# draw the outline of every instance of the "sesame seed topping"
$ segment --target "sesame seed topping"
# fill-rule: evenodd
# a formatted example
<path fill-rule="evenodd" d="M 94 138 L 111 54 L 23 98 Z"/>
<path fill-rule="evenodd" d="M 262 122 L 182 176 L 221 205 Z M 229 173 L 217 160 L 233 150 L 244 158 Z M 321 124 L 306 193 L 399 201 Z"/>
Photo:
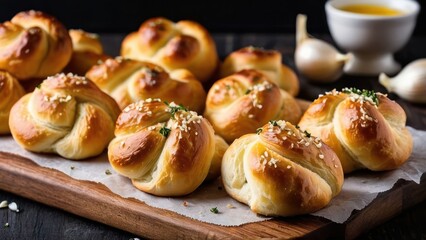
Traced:
<path fill-rule="evenodd" d="M 292 168 L 291 165 L 287 165 L 287 169 L 291 169 Z"/>
<path fill-rule="evenodd" d="M 53 94 L 55 95 L 48 97 L 50 96 L 44 95 L 43 100 L 49 102 L 54 102 L 56 101 L 61 103 L 68 102 L 73 98 L 69 95 L 63 96 L 58 93 Z"/>
<path fill-rule="evenodd" d="M 317 156 L 321 159 L 324 159 L 324 155 L 321 153 Z"/>
<path fill-rule="evenodd" d="M 274 86 L 272 84 L 267 81 L 263 81 L 263 82 L 256 84 L 249 88 L 247 91 L 249 95 L 249 97 L 252 101 L 253 106 L 257 108 L 262 109 L 263 107 L 258 98 L 258 94 L 263 91 L 265 91 L 270 89 Z"/>

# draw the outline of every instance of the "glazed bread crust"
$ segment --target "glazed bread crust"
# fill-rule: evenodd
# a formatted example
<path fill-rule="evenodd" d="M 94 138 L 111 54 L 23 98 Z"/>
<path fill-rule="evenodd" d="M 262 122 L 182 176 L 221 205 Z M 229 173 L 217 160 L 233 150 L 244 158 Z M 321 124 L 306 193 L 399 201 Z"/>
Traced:
<path fill-rule="evenodd" d="M 296 96 L 299 92 L 299 81 L 297 76 L 293 70 L 284 64 L 282 62 L 282 57 L 281 53 L 275 50 L 268 50 L 260 48 L 256 48 L 251 46 L 236 50 L 227 56 L 220 68 L 219 76 L 223 78 L 239 71 L 246 69 L 254 69 L 266 75 L 270 80 L 293 96 Z"/>
<path fill-rule="evenodd" d="M 43 78 L 60 72 L 70 60 L 72 52 L 72 46 L 71 39 L 66 28 L 54 17 L 39 11 L 30 10 L 18 13 L 11 20 L 0 24 L 0 69 L 4 69 L 13 75 L 21 81 L 28 80 L 34 78 Z"/>
<path fill-rule="evenodd" d="M 57 74 L 44 80 L 41 85 L 32 92 L 25 95 L 11 108 L 9 123 L 12 135 L 15 140 L 22 148 L 35 152 L 56 153 L 65 158 L 76 160 L 83 159 L 98 155 L 106 148 L 114 133 L 114 125 L 120 111 L 119 107 L 113 99 L 103 92 L 92 82 L 86 78 L 70 74 Z"/>
<path fill-rule="evenodd" d="M 70 72 L 77 75 L 84 76 L 89 69 L 100 62 L 107 60 L 110 57 L 103 53 L 103 47 L 99 37 L 97 34 L 87 32 L 83 30 L 79 29 L 70 29 L 69 32 L 72 41 L 73 51 L 71 58 L 64 70 L 66 73 Z"/>
<path fill-rule="evenodd" d="M 250 69 L 246 69 L 219 80 L 215 82 L 208 92 L 206 102 L 206 107 L 204 115 L 212 124 L 216 132 L 221 136 L 229 143 L 235 139 L 245 134 L 253 132 L 258 128 L 264 125 L 270 120 L 278 120 L 283 119 L 294 124 L 298 122 L 302 114 L 301 110 L 294 97 L 289 94 L 270 81 L 266 76 L 256 70 Z"/>
<path fill-rule="evenodd" d="M 319 139 L 287 122 L 281 120 L 268 123 L 262 127 L 258 134 L 247 134 L 235 140 L 224 154 L 222 165 L 222 179 L 226 190 L 230 196 L 241 202 L 246 204 L 256 213 L 269 216 L 291 216 L 310 213 L 314 212 L 326 206 L 334 196 L 340 193 L 344 179 L 342 167 L 336 153 Z"/>
<path fill-rule="evenodd" d="M 5 71 L 0 70 L 0 97 L 1 95 L 0 104 L 0 134 L 6 134 L 10 133 L 9 122 L 9 117 L 10 111 L 12 107 L 25 93 L 23 88 L 16 78 L 12 76 L 12 75 Z"/>
<path fill-rule="evenodd" d="M 319 136 L 327 144 L 334 149 L 342 163 L 345 173 L 349 173 L 358 169 L 366 168 L 375 171 L 379 171 L 396 169 L 408 159 L 412 151 L 413 145 L 413 141 L 411 135 L 406 127 L 406 114 L 399 104 L 391 100 L 385 95 L 376 92 L 377 103 L 362 95 L 351 93 L 341 92 L 333 90 L 318 98 L 314 101 L 304 114 L 299 123 L 300 127 L 308 130 L 314 135 Z"/>
<path fill-rule="evenodd" d="M 120 115 L 116 124 L 115 137 L 110 143 L 108 149 L 108 158 L 115 171 L 131 179 L 134 186 L 142 191 L 159 196 L 181 196 L 193 192 L 209 175 L 209 179 L 216 178 L 220 172 L 216 167 L 221 165 L 222 154 L 227 145 L 215 137 L 214 130 L 206 119 L 192 111 L 188 111 L 173 103 L 166 104 L 159 99 L 147 99 L 133 103 L 126 107 Z"/>
<path fill-rule="evenodd" d="M 133 32 L 126 36 L 122 43 L 121 50 L 121 54 L 123 57 L 152 62 L 160 65 L 168 71 L 184 68 L 192 72 L 199 81 L 204 82 L 210 79 L 213 75 L 219 62 L 215 43 L 211 35 L 203 26 L 196 22 L 187 20 L 179 21 L 175 23 L 166 18 L 158 17 L 149 19 L 143 22 L 137 32 Z"/>
<path fill-rule="evenodd" d="M 133 102 L 150 98 L 159 98 L 165 101 L 181 104 L 187 108 L 195 111 L 199 113 L 203 112 L 206 97 L 206 93 L 201 83 L 188 70 L 182 69 L 178 69 L 168 72 L 163 68 L 156 64 L 130 59 L 119 58 L 109 59 L 102 63 L 92 67 L 85 76 L 93 81 L 105 92 L 112 96 L 117 102 L 122 109 Z"/>

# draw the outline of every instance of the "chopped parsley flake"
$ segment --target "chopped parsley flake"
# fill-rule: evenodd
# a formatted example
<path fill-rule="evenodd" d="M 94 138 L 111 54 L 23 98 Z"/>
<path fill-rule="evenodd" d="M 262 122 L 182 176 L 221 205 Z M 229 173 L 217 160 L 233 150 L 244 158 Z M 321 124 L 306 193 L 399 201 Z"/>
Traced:
<path fill-rule="evenodd" d="M 372 90 L 368 90 L 364 89 L 362 90 L 352 87 L 350 88 L 346 88 L 342 89 L 342 92 L 349 94 L 351 94 L 351 93 L 359 95 L 367 99 L 371 99 L 372 102 L 376 105 L 380 104 L 376 93 Z"/>
<path fill-rule="evenodd" d="M 159 130 L 160 134 L 161 134 L 165 137 L 167 138 L 169 135 L 171 131 L 171 129 L 166 127 L 165 125 Z"/>
<path fill-rule="evenodd" d="M 215 208 L 211 208 L 210 211 L 211 212 L 215 214 L 218 214 L 219 213 L 219 209 L 218 211 L 217 207 L 213 207 Z"/>
<path fill-rule="evenodd" d="M 269 123 L 273 126 L 279 126 L 276 120 L 270 120 Z"/>
<path fill-rule="evenodd" d="M 111 175 L 113 173 L 108 169 L 106 170 L 105 171 L 106 176 L 107 175 Z"/>
<path fill-rule="evenodd" d="M 261 128 L 257 128 L 256 130 L 256 134 L 258 134 L 258 135 L 264 130 Z"/>
<path fill-rule="evenodd" d="M 309 133 L 309 132 L 305 130 L 303 133 L 304 133 L 307 138 L 310 138 L 311 137 L 311 133 Z"/>
<path fill-rule="evenodd" d="M 174 118 L 174 114 L 179 111 L 183 111 L 187 112 L 189 110 L 186 108 L 181 104 L 177 105 L 173 103 L 173 102 L 169 104 L 167 101 L 163 102 L 167 105 L 172 116 L 172 118 Z"/>

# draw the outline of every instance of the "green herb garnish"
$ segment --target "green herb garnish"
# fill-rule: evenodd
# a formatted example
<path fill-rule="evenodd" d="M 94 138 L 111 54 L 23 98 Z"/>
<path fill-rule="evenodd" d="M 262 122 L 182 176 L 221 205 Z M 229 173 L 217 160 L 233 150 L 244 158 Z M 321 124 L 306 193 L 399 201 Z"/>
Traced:
<path fill-rule="evenodd" d="M 309 132 L 305 130 L 303 133 L 304 133 L 307 138 L 310 138 L 311 137 L 311 133 L 309 133 Z"/>
<path fill-rule="evenodd" d="M 252 90 L 251 89 L 247 89 L 245 93 L 245 95 L 250 94 L 250 93 Z"/>
<path fill-rule="evenodd" d="M 379 101 L 376 93 L 372 90 L 368 90 L 364 89 L 362 90 L 352 87 L 350 88 L 346 88 L 342 89 L 342 92 L 349 94 L 353 93 L 354 94 L 360 95 L 362 97 L 367 100 L 371 100 L 375 105 L 379 105 Z"/>
<path fill-rule="evenodd" d="M 276 120 L 270 120 L 269 123 L 274 126 L 279 126 Z"/>
<path fill-rule="evenodd" d="M 215 208 L 211 208 L 210 211 L 211 212 L 215 214 L 218 214 L 219 213 L 219 209 L 218 211 L 217 207 L 213 207 Z"/>
<path fill-rule="evenodd" d="M 106 170 L 105 171 L 106 176 L 107 175 L 111 175 L 113 173 L 108 169 Z"/>
<path fill-rule="evenodd" d="M 182 104 L 170 106 L 172 105 L 170 104 L 166 101 L 164 103 L 167 105 L 170 110 L 170 112 L 172 116 L 173 120 L 174 118 L 174 114 L 179 111 L 186 111 L 186 112 L 189 110 L 182 105 Z"/>
<path fill-rule="evenodd" d="M 258 134 L 258 135 L 264 130 L 261 128 L 257 128 L 256 130 L 256 134 Z"/>
<path fill-rule="evenodd" d="M 169 135 L 171 131 L 171 129 L 166 127 L 164 124 L 163 128 L 162 126 L 159 131 L 160 133 L 161 134 L 165 137 L 167 138 Z"/>

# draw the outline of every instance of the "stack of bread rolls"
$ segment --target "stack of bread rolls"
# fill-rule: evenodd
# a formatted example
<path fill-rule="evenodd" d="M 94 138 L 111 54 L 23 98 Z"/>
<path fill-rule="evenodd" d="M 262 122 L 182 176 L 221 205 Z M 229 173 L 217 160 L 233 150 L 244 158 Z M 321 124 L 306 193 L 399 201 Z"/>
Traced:
<path fill-rule="evenodd" d="M 341 190 L 345 174 L 364 168 L 376 171 L 395 169 L 405 162 L 411 154 L 413 141 L 406 127 L 406 116 L 402 108 L 382 94 L 352 89 L 328 92 L 317 99 L 304 110 L 296 99 L 300 89 L 299 80 L 294 71 L 283 63 L 279 51 L 248 46 L 232 52 L 221 63 L 212 36 L 201 24 L 188 20 L 174 22 L 164 17 L 152 18 L 143 22 L 138 31 L 130 33 L 122 40 L 121 56 L 111 57 L 104 53 L 99 36 L 80 30 L 68 30 L 54 17 L 42 12 L 32 10 L 19 13 L 10 20 L 0 24 L 0 92 L 3 97 L 0 101 L 0 134 L 10 134 L 21 147 L 30 151 L 56 154 L 64 158 L 75 160 L 85 159 L 107 152 L 109 162 L 116 172 L 130 179 L 137 189 L 158 196 L 179 196 L 190 194 L 204 182 L 221 177 L 226 190 L 231 197 L 246 204 L 256 213 L 273 216 L 290 216 L 314 212 L 326 206 Z M 24 91 L 20 83 L 43 81 Z"/>

